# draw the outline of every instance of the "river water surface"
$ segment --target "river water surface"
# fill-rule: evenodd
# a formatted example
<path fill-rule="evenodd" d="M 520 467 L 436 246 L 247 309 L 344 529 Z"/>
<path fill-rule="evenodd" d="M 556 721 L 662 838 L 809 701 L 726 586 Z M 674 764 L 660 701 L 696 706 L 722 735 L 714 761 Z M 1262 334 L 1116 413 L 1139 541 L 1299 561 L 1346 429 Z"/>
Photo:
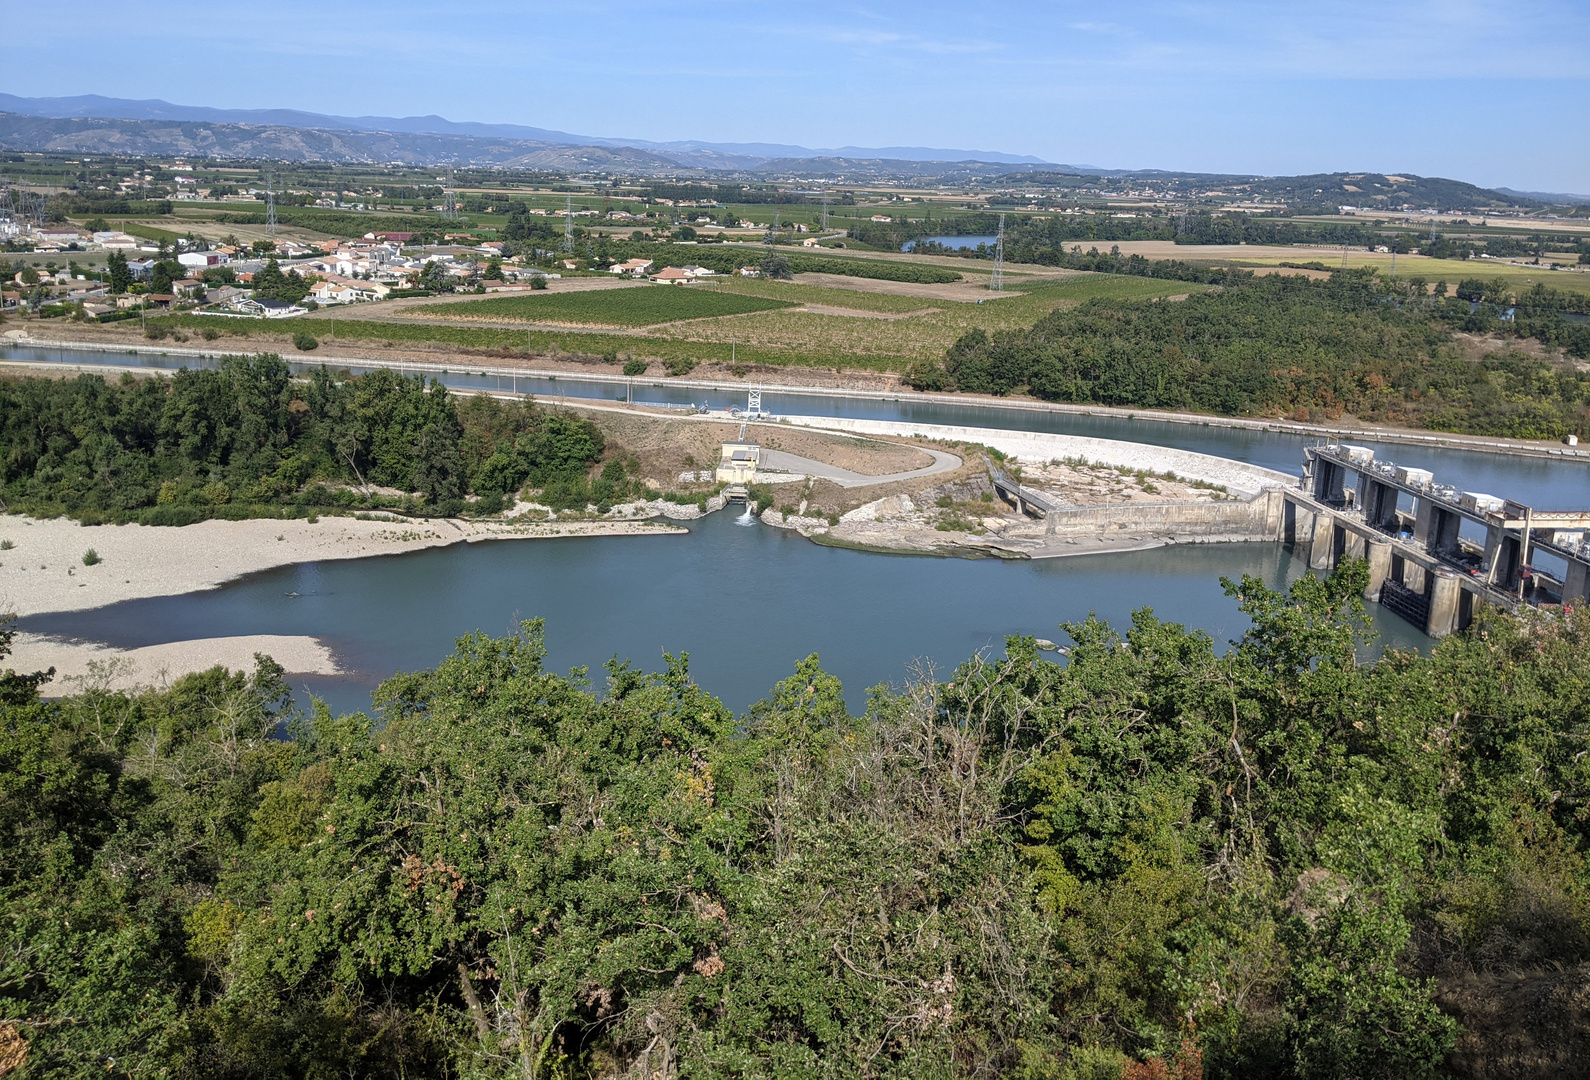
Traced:
<path fill-rule="evenodd" d="M 1065 640 L 1057 625 L 1096 613 L 1124 630 L 1134 609 L 1151 606 L 1159 617 L 1206 631 L 1220 644 L 1241 635 L 1246 623 L 1218 581 L 1251 573 L 1280 588 L 1302 570 L 1277 543 L 1174 546 L 1144 552 L 1011 562 L 878 555 L 821 547 L 795 534 L 763 526 L 739 527 L 727 512 L 691 523 L 691 535 L 488 542 L 387 557 L 306 564 L 260 573 L 214 591 L 134 601 L 89 611 L 28 617 L 24 630 L 131 647 L 202 637 L 254 634 L 311 634 L 328 642 L 350 674 L 339 678 L 297 678 L 297 685 L 343 710 L 367 707 L 372 686 L 395 671 L 431 667 L 449 652 L 456 636 L 475 630 L 505 634 L 518 619 L 546 618 L 550 667 L 593 669 L 614 655 L 654 670 L 664 651 L 689 653 L 697 681 L 737 710 L 760 697 L 810 652 L 844 680 L 852 707 L 862 706 L 866 686 L 903 679 L 913 661 L 928 660 L 943 674 L 978 650 L 999 651 L 1008 633 Z M 868 400 L 823 394 L 769 395 L 763 405 L 775 413 L 845 416 L 1068 433 L 1180 447 L 1297 473 L 1307 439 L 1289 434 L 945 403 L 926 399 Z M 1590 506 L 1590 466 L 1578 462 L 1394 445 L 1377 447 L 1384 457 L 1433 470 L 1441 481 L 1549 507 Z M 454 370 L 442 378 L 455 391 L 516 389 L 543 397 L 614 399 L 631 391 L 622 384 L 583 379 L 517 379 Z M 157 367 L 198 366 L 194 358 L 4 346 L 0 358 Z M 636 381 L 633 399 L 676 404 L 744 405 L 727 393 Z M 1378 621 L 1387 644 L 1427 647 L 1429 639 L 1389 614 Z"/>

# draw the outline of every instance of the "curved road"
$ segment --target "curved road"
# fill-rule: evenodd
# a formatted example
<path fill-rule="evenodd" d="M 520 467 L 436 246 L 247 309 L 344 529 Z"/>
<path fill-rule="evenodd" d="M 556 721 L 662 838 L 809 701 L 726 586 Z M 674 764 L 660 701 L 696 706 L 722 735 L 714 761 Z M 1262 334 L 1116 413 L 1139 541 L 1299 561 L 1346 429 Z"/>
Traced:
<path fill-rule="evenodd" d="M 932 465 L 919 469 L 880 475 L 861 474 L 825 463 L 780 451 L 764 449 L 761 453 L 760 463 L 768 470 L 802 474 L 828 480 L 846 488 L 870 486 L 929 476 L 958 469 L 963 463 L 960 457 L 946 452 L 918 446 L 914 447 L 932 456 L 934 460 Z"/>

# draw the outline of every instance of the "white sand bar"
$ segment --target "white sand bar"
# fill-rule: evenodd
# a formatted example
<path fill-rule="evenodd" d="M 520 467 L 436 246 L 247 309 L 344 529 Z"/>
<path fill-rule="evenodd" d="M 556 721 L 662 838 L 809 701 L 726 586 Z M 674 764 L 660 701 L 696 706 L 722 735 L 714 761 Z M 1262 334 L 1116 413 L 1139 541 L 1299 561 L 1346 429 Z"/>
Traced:
<path fill-rule="evenodd" d="M 1243 462 L 1195 452 L 1147 444 L 1058 434 L 880 420 L 801 416 L 779 417 L 779 422 L 831 431 L 984 444 L 1021 461 L 1038 462 L 1081 457 L 1092 463 L 1176 474 L 1180 478 L 1222 485 L 1236 494 L 1253 495 L 1270 486 L 1296 486 L 1296 476 Z"/>
<path fill-rule="evenodd" d="M 598 521 L 487 523 L 434 519 L 419 521 L 373 521 L 344 517 L 324 517 L 314 524 L 302 519 L 212 520 L 178 528 L 131 525 L 85 527 L 65 518 L 43 520 L 8 514 L 0 517 L 0 540 L 10 540 L 12 548 L 0 551 L 0 612 L 9 611 L 19 616 L 94 608 L 125 600 L 178 594 L 213 588 L 242 575 L 294 563 L 394 554 L 462 542 L 595 535 L 670 534 L 679 528 L 651 521 Z M 83 564 L 84 553 L 92 547 L 101 561 L 91 566 Z"/>
<path fill-rule="evenodd" d="M 41 688 L 45 697 L 72 694 L 90 686 L 124 690 L 140 685 L 164 688 L 179 677 L 219 665 L 231 671 L 253 671 L 255 653 L 268 655 L 292 674 L 334 675 L 343 673 L 331 651 L 316 638 L 304 636 L 264 635 L 195 639 L 125 650 L 90 643 L 62 641 L 31 634 L 18 634 L 12 653 L 3 664 L 22 673 L 56 668 L 55 678 Z"/>

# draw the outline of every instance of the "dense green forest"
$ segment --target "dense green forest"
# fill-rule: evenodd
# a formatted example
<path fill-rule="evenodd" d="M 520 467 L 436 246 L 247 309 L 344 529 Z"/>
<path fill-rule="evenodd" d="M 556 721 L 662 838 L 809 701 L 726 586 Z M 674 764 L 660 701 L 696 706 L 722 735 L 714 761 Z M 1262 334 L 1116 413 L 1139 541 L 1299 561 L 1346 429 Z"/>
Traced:
<path fill-rule="evenodd" d="M 10 510 L 45 515 L 68 514 L 86 522 L 139 521 L 149 524 L 185 524 L 207 517 L 301 516 L 321 508 L 385 507 L 415 513 L 499 512 L 505 498 L 530 482 L 554 508 L 618 501 L 636 490 L 621 461 L 609 461 L 594 479 L 590 474 L 605 448 L 602 434 L 590 421 L 523 402 L 503 402 L 483 395 L 454 399 L 440 383 L 379 370 L 354 378 L 339 378 L 323 368 L 298 381 L 277 355 L 224 357 L 215 369 L 182 370 L 170 378 L 125 376 L 117 383 L 89 373 L 67 380 L 34 377 L 0 380 L 0 495 Z"/>
<path fill-rule="evenodd" d="M 1350 413 L 1361 419 L 1461 432 L 1531 438 L 1590 437 L 1590 375 L 1573 365 L 1511 350 L 1469 361 L 1454 344 L 1454 330 L 1535 336 L 1575 356 L 1590 356 L 1590 325 L 1566 321 L 1562 312 L 1583 307 L 1585 300 L 1539 287 L 1512 299 L 1498 283 L 1462 281 L 1455 296 L 1427 296 L 1424 283 L 1390 282 L 1366 272 L 1336 273 L 1325 281 L 1287 275 L 1260 277 L 1234 271 L 1223 275 L 1223 287 L 1171 302 L 1099 299 L 1048 314 L 1029 330 L 989 335 L 973 330 L 955 344 L 940 363 L 917 363 L 906 376 L 916 388 L 1004 394 L 1023 389 L 1045 400 L 1326 420 Z"/>
<path fill-rule="evenodd" d="M 0 1055 L 27 1055 L 18 1077 L 974 1077 L 1051 1080 L 1572 1075 L 1590 1052 L 1590 942 L 1589 615 L 1486 618 L 1427 657 L 1397 652 L 1363 663 L 1362 562 L 1276 594 L 1253 579 L 1230 585 L 1252 626 L 1230 649 L 1141 611 L 1124 634 L 1096 621 L 1065 626 L 1075 644 L 1065 664 L 1047 662 L 1026 637 L 949 675 L 873 690 L 858 717 L 814 655 L 739 717 L 692 682 L 684 655 L 650 675 L 614 660 L 601 686 L 545 670 L 539 624 L 503 640 L 469 635 L 439 667 L 390 678 L 365 716 L 296 711 L 278 666 L 186 676 L 168 689 L 115 693 L 91 682 L 66 699 L 39 701 L 36 677 L 4 674 L 0 696 Z"/>

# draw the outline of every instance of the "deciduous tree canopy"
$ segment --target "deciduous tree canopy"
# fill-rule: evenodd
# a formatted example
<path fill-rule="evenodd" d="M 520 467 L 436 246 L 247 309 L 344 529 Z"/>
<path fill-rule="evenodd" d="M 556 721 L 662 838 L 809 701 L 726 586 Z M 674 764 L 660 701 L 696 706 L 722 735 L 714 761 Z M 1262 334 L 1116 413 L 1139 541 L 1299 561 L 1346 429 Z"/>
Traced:
<path fill-rule="evenodd" d="M 431 507 L 458 509 L 457 499 L 471 492 L 514 494 L 528 479 L 540 486 L 562 476 L 572 479 L 571 497 L 587 505 L 586 474 L 603 452 L 602 434 L 588 420 L 483 396 L 459 402 L 438 383 L 381 369 L 354 379 L 338 379 L 322 367 L 303 382 L 275 355 L 224 358 L 215 369 L 182 370 L 171 378 L 125 379 L 115 384 L 88 373 L 69 380 L 34 378 L 0 381 L 0 489 L 11 508 L 81 517 L 177 524 L 218 512 L 252 516 L 262 508 L 325 505 L 333 498 L 321 482 L 366 489 L 375 484 L 416 493 Z"/>
<path fill-rule="evenodd" d="M 1347 412 L 1366 420 L 1410 424 L 1443 430 L 1533 438 L 1556 438 L 1571 432 L 1590 437 L 1590 376 L 1573 365 L 1508 351 L 1473 362 L 1459 354 L 1451 337 L 1454 325 L 1483 332 L 1501 327 L 1496 300 L 1471 311 L 1468 300 L 1430 298 L 1366 274 L 1342 273 L 1321 281 L 1288 275 L 1234 276 L 1223 287 L 1175 301 L 1095 300 L 1051 313 L 1028 330 L 988 335 L 975 329 L 951 347 L 942 363 L 919 363 L 906 376 L 918 388 L 1006 394 L 1023 388 L 1045 400 L 1331 420 Z M 1510 318 L 1553 324 L 1568 350 L 1590 349 L 1590 333 L 1559 318 L 1564 305 L 1584 303 L 1544 288 L 1524 294 Z M 1483 284 L 1465 282 L 1459 290 L 1485 294 Z"/>
<path fill-rule="evenodd" d="M 1590 1026 L 1574 995 L 1590 969 L 1586 615 L 1489 619 L 1434 650 L 1360 663 L 1362 564 L 1348 563 L 1328 580 L 1305 578 L 1283 596 L 1251 580 L 1229 584 L 1253 625 L 1230 649 L 1140 612 L 1124 634 L 1094 620 L 1066 627 L 1075 645 L 1064 667 L 1044 660 L 1031 639 L 1010 638 L 1004 657 L 971 659 L 949 678 L 875 690 L 858 718 L 813 656 L 740 718 L 694 684 L 682 655 L 651 675 L 613 661 L 601 688 L 545 671 L 539 624 L 503 640 L 470 634 L 438 668 L 389 679 L 368 715 L 299 714 L 270 660 L 246 675 L 209 671 L 162 690 L 37 700 L 33 680 L 7 674 L 0 690 L 0 1024 L 28 1046 L 24 1076 L 320 1076 L 1401 1077 L 1567 1074 L 1590 1047 Z"/>

